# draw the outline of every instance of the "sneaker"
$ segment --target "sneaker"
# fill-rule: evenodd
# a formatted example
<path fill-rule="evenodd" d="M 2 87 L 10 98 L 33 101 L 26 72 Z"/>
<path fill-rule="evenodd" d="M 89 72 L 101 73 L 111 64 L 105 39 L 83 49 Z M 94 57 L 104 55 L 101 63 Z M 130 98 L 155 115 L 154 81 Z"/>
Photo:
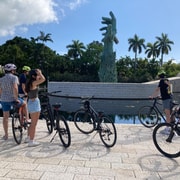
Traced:
<path fill-rule="evenodd" d="M 169 135 L 170 133 L 170 129 L 171 128 L 167 127 L 165 129 L 160 131 L 161 134 Z"/>
<path fill-rule="evenodd" d="M 28 147 L 35 147 L 40 145 L 40 143 L 35 141 L 29 140 Z"/>
<path fill-rule="evenodd" d="M 8 137 L 4 135 L 2 138 L 2 140 L 6 140 L 4 141 L 8 140 Z"/>
<path fill-rule="evenodd" d="M 30 138 L 31 137 L 27 136 L 24 141 L 24 143 L 29 143 L 30 139 Z"/>

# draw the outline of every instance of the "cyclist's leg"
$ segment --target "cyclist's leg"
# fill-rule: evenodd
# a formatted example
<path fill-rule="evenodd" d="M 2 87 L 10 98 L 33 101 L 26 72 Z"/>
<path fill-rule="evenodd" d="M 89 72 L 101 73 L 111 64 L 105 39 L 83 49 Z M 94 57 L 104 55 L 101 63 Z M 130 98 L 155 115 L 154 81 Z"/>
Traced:
<path fill-rule="evenodd" d="M 171 123 L 171 99 L 165 99 L 167 100 L 163 100 L 163 107 L 165 114 L 166 118 L 166 122 L 169 123 Z"/>
<path fill-rule="evenodd" d="M 23 108 L 23 112 L 27 121 L 28 121 L 30 117 L 29 118 L 29 114 L 27 106 L 27 98 L 25 96 L 23 99 L 25 104 L 24 104 Z"/>
<path fill-rule="evenodd" d="M 170 109 L 166 109 L 164 110 L 166 117 L 166 122 L 171 123 L 171 116 Z"/>
<path fill-rule="evenodd" d="M 1 102 L 2 106 L 3 114 L 3 122 L 4 134 L 3 139 L 6 140 L 8 139 L 8 120 L 10 113 L 9 112 L 11 108 L 12 102 Z"/>
<path fill-rule="evenodd" d="M 29 128 L 29 132 L 30 140 L 34 140 L 36 127 L 37 123 L 39 118 L 40 112 L 32 112 L 34 113 L 30 113 L 31 119 L 31 121 L 32 119 L 31 124 Z"/>
<path fill-rule="evenodd" d="M 24 121 L 24 117 L 25 115 L 25 120 L 28 121 L 29 120 L 29 116 L 27 106 L 27 102 L 21 98 L 18 98 L 19 102 L 20 101 L 19 105 L 20 111 L 19 111 L 21 119 L 21 122 L 23 125 Z"/>
<path fill-rule="evenodd" d="M 8 121 L 9 115 L 9 111 L 3 111 L 3 122 L 4 134 L 3 139 L 6 140 L 8 139 Z"/>
<path fill-rule="evenodd" d="M 31 147 L 39 145 L 40 143 L 34 141 L 35 134 L 36 128 L 37 123 L 40 115 L 40 109 L 41 111 L 40 103 L 38 98 L 34 99 L 29 99 L 28 104 L 28 110 L 30 114 L 31 119 L 31 123 L 29 129 L 28 127 L 28 132 L 30 139 L 28 145 L 29 146 Z"/>
<path fill-rule="evenodd" d="M 19 107 L 19 115 L 20 119 L 19 117 L 20 121 L 20 124 L 23 125 L 24 123 L 24 118 L 23 107 L 21 107 L 23 106 Z"/>

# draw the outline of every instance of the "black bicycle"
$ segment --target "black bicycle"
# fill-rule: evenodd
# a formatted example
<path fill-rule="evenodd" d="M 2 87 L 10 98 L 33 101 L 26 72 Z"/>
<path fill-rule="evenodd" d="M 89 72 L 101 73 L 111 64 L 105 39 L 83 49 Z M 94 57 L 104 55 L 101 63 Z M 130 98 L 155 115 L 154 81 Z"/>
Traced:
<path fill-rule="evenodd" d="M 154 127 L 156 125 L 163 120 L 165 123 L 166 121 L 164 114 L 160 111 L 158 106 L 162 104 L 159 97 L 157 97 L 152 99 L 153 101 L 152 105 L 147 105 L 140 108 L 138 114 L 139 122 L 140 120 L 141 124 L 148 128 Z M 172 103 L 172 107 L 173 107 L 178 104 L 177 103 L 173 101 Z"/>
<path fill-rule="evenodd" d="M 102 112 L 98 112 L 91 106 L 90 101 L 90 100 L 94 98 L 92 97 L 88 98 L 80 98 L 82 99 L 81 104 L 83 104 L 83 108 L 80 109 L 75 112 L 74 117 L 74 123 L 78 130 L 83 133 L 86 134 L 93 133 L 91 132 L 95 131 L 99 132 L 100 139 L 102 140 L 103 144 L 107 147 L 113 147 L 115 144 L 117 139 L 117 135 L 116 128 L 113 122 L 110 117 L 106 115 Z"/>
<path fill-rule="evenodd" d="M 53 131 L 54 125 L 55 127 L 54 120 L 52 109 L 50 102 L 50 100 L 47 92 L 41 92 L 39 93 L 39 97 L 41 104 L 41 106 L 40 119 L 44 119 L 46 121 L 46 125 L 49 133 L 51 134 Z M 59 92 L 57 91 L 53 93 Z"/>
<path fill-rule="evenodd" d="M 27 131 L 30 124 L 31 123 L 27 121 L 24 116 L 23 111 L 23 107 L 19 107 L 18 102 L 14 102 L 14 106 L 13 104 L 12 109 L 10 112 L 10 116 L 12 117 L 12 130 L 14 139 L 17 144 L 21 144 L 23 136 L 23 134 Z"/>
<path fill-rule="evenodd" d="M 71 136 L 69 127 L 67 122 L 63 115 L 60 115 L 60 111 L 61 103 L 58 103 L 51 106 L 49 97 L 51 96 L 56 97 L 61 97 L 55 94 L 61 91 L 55 91 L 50 93 L 46 92 L 41 92 L 39 95 L 39 97 L 41 101 L 41 118 L 46 120 L 46 122 L 47 128 L 49 133 L 52 133 L 54 128 L 55 132 L 56 131 L 54 135 L 50 141 L 51 142 L 53 141 L 57 133 L 58 133 L 61 141 L 64 147 L 69 147 L 71 143 Z"/>
<path fill-rule="evenodd" d="M 154 144 L 159 151 L 161 153 L 167 157 L 171 158 L 175 158 L 180 156 L 180 117 L 180 105 L 177 105 L 173 107 L 171 116 L 175 121 L 172 123 L 161 123 L 156 126 L 153 131 L 153 140 Z"/>

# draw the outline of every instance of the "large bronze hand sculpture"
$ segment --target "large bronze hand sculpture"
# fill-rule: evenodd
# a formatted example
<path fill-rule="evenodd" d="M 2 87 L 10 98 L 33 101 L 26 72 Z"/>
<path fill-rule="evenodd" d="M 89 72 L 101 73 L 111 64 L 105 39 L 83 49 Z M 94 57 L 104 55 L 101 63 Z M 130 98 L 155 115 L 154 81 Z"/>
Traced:
<path fill-rule="evenodd" d="M 102 40 L 105 44 L 106 41 L 113 41 L 117 44 L 119 42 L 116 36 L 117 31 L 116 28 L 116 19 L 113 13 L 112 12 L 108 13 L 110 14 L 111 18 L 106 17 L 102 17 L 102 22 L 100 23 L 108 25 L 104 27 L 103 26 L 100 30 L 102 31 L 104 30 L 107 32 L 101 34 L 105 36 L 104 37 Z"/>
<path fill-rule="evenodd" d="M 115 42 L 117 44 L 119 42 L 116 36 L 117 31 L 116 28 L 116 19 L 113 13 L 112 12 L 108 13 L 110 14 L 111 18 L 106 17 L 102 17 L 102 24 L 106 24 L 106 26 L 101 28 L 100 30 L 103 31 L 105 30 L 105 32 L 101 34 L 104 36 L 102 40 L 104 42 L 103 53 L 102 51 L 101 62 L 99 72 L 99 78 L 101 82 L 117 82 L 117 72 L 115 62 L 116 54 L 117 53 L 113 52 L 113 42 Z"/>

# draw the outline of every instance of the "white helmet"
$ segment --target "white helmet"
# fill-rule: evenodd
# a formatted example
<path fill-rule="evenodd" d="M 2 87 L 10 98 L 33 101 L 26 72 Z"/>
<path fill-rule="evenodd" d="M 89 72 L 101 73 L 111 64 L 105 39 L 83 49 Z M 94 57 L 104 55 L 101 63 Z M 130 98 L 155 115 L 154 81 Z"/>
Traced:
<path fill-rule="evenodd" d="M 17 69 L 16 65 L 12 64 L 8 63 L 10 64 L 6 64 L 4 67 L 5 72 L 6 71 L 10 71 L 15 70 Z"/>

